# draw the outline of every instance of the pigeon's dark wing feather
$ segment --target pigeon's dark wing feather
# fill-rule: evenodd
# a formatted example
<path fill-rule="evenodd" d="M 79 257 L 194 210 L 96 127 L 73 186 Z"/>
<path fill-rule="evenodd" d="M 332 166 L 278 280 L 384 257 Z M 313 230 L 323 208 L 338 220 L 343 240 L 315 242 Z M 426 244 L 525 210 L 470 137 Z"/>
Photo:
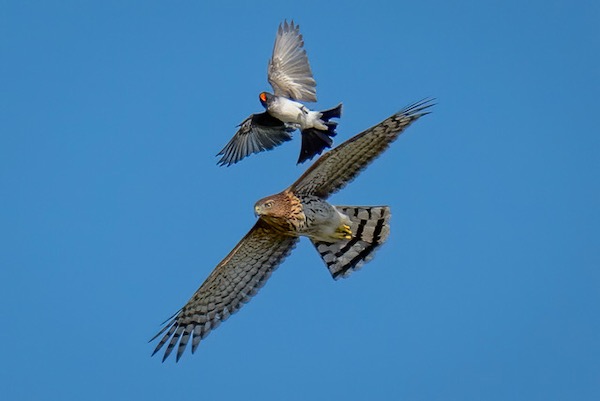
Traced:
<path fill-rule="evenodd" d="M 241 123 L 237 132 L 227 144 L 217 155 L 221 157 L 217 164 L 229 166 L 254 153 L 269 150 L 283 143 L 292 139 L 291 132 L 295 131 L 295 127 L 285 123 L 265 112 L 258 114 L 253 114 Z"/>

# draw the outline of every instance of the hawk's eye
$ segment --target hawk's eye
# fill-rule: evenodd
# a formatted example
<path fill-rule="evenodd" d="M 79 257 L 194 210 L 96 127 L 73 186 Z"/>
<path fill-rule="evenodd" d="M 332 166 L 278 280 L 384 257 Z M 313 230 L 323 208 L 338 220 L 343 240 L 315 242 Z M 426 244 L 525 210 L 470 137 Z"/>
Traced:
<path fill-rule="evenodd" d="M 273 202 L 271 201 L 269 201 L 265 203 L 264 206 L 266 208 L 271 208 L 273 206 Z"/>

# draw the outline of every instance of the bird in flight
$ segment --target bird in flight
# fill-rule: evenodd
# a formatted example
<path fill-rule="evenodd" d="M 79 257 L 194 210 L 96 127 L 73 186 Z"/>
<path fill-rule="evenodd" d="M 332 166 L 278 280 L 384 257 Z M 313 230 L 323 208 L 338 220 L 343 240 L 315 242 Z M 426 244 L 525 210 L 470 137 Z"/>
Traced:
<path fill-rule="evenodd" d="M 266 112 L 251 115 L 240 124 L 237 132 L 227 144 L 217 155 L 221 157 L 217 164 L 229 166 L 252 154 L 271 149 L 292 139 L 292 132 L 297 129 L 301 130 L 302 143 L 298 163 L 302 163 L 321 153 L 323 149 L 331 147 L 336 131 L 337 122 L 329 120 L 341 117 L 342 104 L 325 111 L 312 111 L 300 102 L 317 102 L 316 85 L 304 46 L 303 38 L 299 31 L 299 26 L 285 20 L 278 28 L 271 59 L 268 64 L 268 80 L 275 93 L 263 92 L 258 97 Z"/>
<path fill-rule="evenodd" d="M 373 253 L 388 238 L 390 211 L 388 206 L 334 206 L 327 202 L 327 198 L 350 182 L 390 145 L 410 124 L 430 112 L 432 101 L 427 99 L 411 105 L 374 126 L 351 138 L 319 158 L 296 182 L 282 192 L 259 200 L 253 208 L 258 219 L 254 226 L 217 266 L 190 299 L 176 314 L 166 321 L 163 329 L 149 341 L 161 337 L 152 355 L 156 354 L 167 343 L 163 361 L 177 348 L 176 357 L 178 362 L 190 340 L 192 353 L 209 333 L 255 295 L 272 273 L 292 251 L 301 236 L 308 237 L 320 255 L 334 279 L 348 276 L 373 257 Z"/>

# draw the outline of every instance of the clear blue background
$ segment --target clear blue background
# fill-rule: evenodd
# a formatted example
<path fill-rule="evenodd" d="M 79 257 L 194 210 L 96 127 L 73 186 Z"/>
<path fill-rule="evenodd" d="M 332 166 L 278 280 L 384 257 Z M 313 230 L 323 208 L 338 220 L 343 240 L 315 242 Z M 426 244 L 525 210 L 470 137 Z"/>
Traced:
<path fill-rule="evenodd" d="M 199 2 L 0 2 L 0 339 L 0 398 L 7 400 L 162 400 L 166 399 L 333 400 L 397 399 L 412 400 L 600 400 L 600 118 L 600 2 L 591 1 L 417 2 L 238 2 L 209 6 Z M 154 344 L 147 344 L 164 319 L 176 311 L 254 223 L 253 204 L 257 199 L 280 191 L 296 179 L 308 165 L 295 166 L 300 138 L 271 152 L 255 155 L 230 168 L 217 168 L 215 156 L 247 115 L 261 110 L 257 94 L 268 89 L 266 69 L 277 27 L 285 17 L 299 22 L 318 87 L 318 109 L 344 103 L 337 144 L 413 102 L 430 95 L 439 99 L 433 114 L 422 118 L 358 179 L 330 200 L 338 204 L 388 204 L 393 210 L 392 235 L 373 261 L 348 279 L 334 282 L 313 248 L 304 239 L 256 297 L 177 364 L 150 357 Z"/>

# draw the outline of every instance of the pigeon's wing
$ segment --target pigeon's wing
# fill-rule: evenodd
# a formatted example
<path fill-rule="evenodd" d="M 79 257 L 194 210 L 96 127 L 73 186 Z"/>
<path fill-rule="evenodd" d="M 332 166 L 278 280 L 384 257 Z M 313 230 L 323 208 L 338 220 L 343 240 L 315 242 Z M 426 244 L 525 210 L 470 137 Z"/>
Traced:
<path fill-rule="evenodd" d="M 163 358 L 163 362 L 176 347 L 176 361 L 180 358 L 191 338 L 192 354 L 202 339 L 232 314 L 238 310 L 256 294 L 273 272 L 290 253 L 298 241 L 298 237 L 285 236 L 277 232 L 259 219 L 255 225 L 227 256 L 217 266 L 183 308 L 169 320 L 165 327 L 152 339 L 161 338 L 153 353 L 156 354 L 163 346 L 167 345 Z"/>
<path fill-rule="evenodd" d="M 306 102 L 316 102 L 316 81 L 314 80 L 305 49 L 303 48 L 304 44 L 302 36 L 299 31 L 299 26 L 291 22 L 285 21 L 279 26 L 274 46 L 272 57 L 269 62 L 268 69 L 268 80 L 274 91 L 275 95 Z"/>
<path fill-rule="evenodd" d="M 306 196 L 311 195 L 320 197 L 324 199 L 342 188 L 351 181 L 375 159 L 386 150 L 389 146 L 408 126 L 421 117 L 430 113 L 429 109 L 433 104 L 431 99 L 426 99 L 409 106 L 376 125 L 351 138 L 319 158 L 289 189 L 297 196 Z"/>
<path fill-rule="evenodd" d="M 285 123 L 265 112 L 258 114 L 253 114 L 241 123 L 237 132 L 227 144 L 217 155 L 222 157 L 217 164 L 227 166 L 236 163 L 245 157 L 251 154 L 272 149 L 284 142 L 292 139 L 291 132 L 295 131 L 295 127 Z"/>

